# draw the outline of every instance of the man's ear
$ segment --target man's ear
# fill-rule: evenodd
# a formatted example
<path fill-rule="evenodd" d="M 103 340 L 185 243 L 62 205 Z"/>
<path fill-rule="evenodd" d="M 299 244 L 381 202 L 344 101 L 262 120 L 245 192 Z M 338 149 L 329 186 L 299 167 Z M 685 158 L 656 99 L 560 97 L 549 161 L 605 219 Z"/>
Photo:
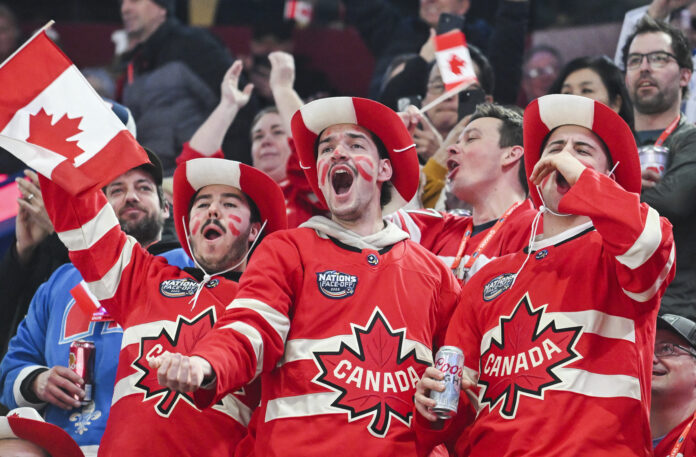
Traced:
<path fill-rule="evenodd" d="M 692 71 L 688 69 L 684 68 L 680 68 L 680 87 L 688 87 L 690 81 L 692 76 Z"/>
<path fill-rule="evenodd" d="M 162 215 L 164 219 L 168 219 L 170 216 L 170 205 L 167 199 L 165 198 L 162 206 L 160 210 Z"/>
<path fill-rule="evenodd" d="M 505 167 L 516 164 L 523 156 L 524 152 L 523 146 L 516 145 L 506 148 L 501 158 L 501 166 Z"/>
<path fill-rule="evenodd" d="M 393 171 L 390 159 L 380 159 L 378 165 L 377 183 L 380 183 L 388 181 L 392 178 Z"/>
<path fill-rule="evenodd" d="M 260 233 L 261 223 L 257 222 L 255 222 L 251 224 L 248 240 L 249 243 L 253 243 L 259 235 Z"/>

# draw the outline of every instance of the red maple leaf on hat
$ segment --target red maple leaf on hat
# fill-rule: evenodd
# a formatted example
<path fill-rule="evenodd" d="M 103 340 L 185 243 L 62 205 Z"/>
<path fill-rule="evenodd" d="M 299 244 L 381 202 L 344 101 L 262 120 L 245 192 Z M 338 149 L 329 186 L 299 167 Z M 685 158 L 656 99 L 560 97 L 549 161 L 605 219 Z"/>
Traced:
<path fill-rule="evenodd" d="M 30 134 L 26 141 L 62 155 L 71 160 L 85 151 L 77 146 L 77 140 L 69 140 L 67 139 L 83 131 L 79 127 L 82 117 L 71 118 L 66 115 L 62 116 L 53 125 L 53 115 L 48 114 L 43 108 L 36 114 L 30 116 L 29 126 Z"/>
<path fill-rule="evenodd" d="M 357 352 L 344 341 L 337 352 L 314 352 L 315 357 L 322 371 L 315 379 L 317 383 L 341 393 L 331 406 L 348 411 L 350 421 L 361 418 L 372 417 L 367 429 L 375 436 L 384 437 L 389 430 L 391 419 L 395 418 L 409 426 L 413 408 L 412 398 L 415 392 L 415 385 L 429 363 L 416 358 L 415 349 L 401 356 L 406 329 L 392 330 L 387 320 L 377 307 L 365 329 L 352 324 Z"/>
<path fill-rule="evenodd" d="M 462 70 L 466 67 L 466 61 L 462 59 L 456 54 L 452 54 L 449 59 L 448 63 L 450 70 L 453 74 L 458 75 L 462 74 Z"/>
<path fill-rule="evenodd" d="M 533 309 L 528 296 L 524 296 L 510 316 L 501 318 L 501 341 L 492 338 L 489 348 L 481 354 L 479 385 L 483 385 L 482 406 L 487 403 L 492 410 L 501 401 L 500 415 L 509 419 L 514 418 L 521 395 L 542 399 L 545 388 L 563 382 L 557 373 L 557 369 L 581 357 L 573 349 L 582 327 L 558 328 L 553 320 L 540 329 L 545 307 Z"/>
<path fill-rule="evenodd" d="M 178 401 L 182 400 L 194 407 L 192 396 L 188 393 L 177 392 L 160 385 L 157 379 L 157 370 L 150 370 L 148 358 L 162 355 L 164 352 L 188 354 L 200 338 L 211 329 L 214 323 L 213 307 L 204 312 L 191 320 L 179 315 L 175 334 L 171 335 L 163 328 L 157 336 L 151 337 L 145 337 L 141 339 L 139 357 L 133 362 L 133 366 L 143 373 L 135 385 L 145 392 L 145 400 L 160 397 L 154 407 L 160 416 L 168 417 L 177 405 Z"/>

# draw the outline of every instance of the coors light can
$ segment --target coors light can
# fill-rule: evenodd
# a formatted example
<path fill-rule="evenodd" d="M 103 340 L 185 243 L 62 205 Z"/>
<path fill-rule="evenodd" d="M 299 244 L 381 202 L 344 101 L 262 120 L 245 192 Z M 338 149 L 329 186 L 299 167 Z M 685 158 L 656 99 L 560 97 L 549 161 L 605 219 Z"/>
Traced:
<path fill-rule="evenodd" d="M 82 340 L 78 340 L 71 343 L 69 355 L 69 368 L 84 380 L 84 387 L 85 395 L 81 402 L 82 406 L 90 403 L 93 399 L 93 389 L 94 385 L 93 376 L 95 354 L 95 343 Z"/>
<path fill-rule="evenodd" d="M 438 417 L 442 419 L 448 419 L 456 415 L 460 391 L 460 386 L 464 363 L 464 356 L 462 350 L 453 346 L 442 346 L 437 353 L 434 367 L 444 373 L 444 379 L 445 391 L 439 392 L 432 390 L 429 397 L 437 402 L 433 409 L 433 413 Z"/>

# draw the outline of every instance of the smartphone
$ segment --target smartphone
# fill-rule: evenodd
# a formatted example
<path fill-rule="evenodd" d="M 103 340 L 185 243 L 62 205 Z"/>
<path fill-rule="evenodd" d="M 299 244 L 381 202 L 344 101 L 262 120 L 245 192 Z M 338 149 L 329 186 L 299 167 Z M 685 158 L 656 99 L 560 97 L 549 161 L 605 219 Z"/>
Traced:
<path fill-rule="evenodd" d="M 473 114 L 478 104 L 486 103 L 484 90 L 479 87 L 464 90 L 459 93 L 458 110 L 458 118 L 461 119 L 468 115 Z"/>
<path fill-rule="evenodd" d="M 461 30 L 464 24 L 464 20 L 463 16 L 456 15 L 448 13 L 442 13 L 439 17 L 437 28 L 436 30 L 438 35 L 444 34 L 453 30 Z"/>
<path fill-rule="evenodd" d="M 419 95 L 400 97 L 397 102 L 397 112 L 405 112 L 409 105 L 413 105 L 420 109 L 423 98 Z"/>

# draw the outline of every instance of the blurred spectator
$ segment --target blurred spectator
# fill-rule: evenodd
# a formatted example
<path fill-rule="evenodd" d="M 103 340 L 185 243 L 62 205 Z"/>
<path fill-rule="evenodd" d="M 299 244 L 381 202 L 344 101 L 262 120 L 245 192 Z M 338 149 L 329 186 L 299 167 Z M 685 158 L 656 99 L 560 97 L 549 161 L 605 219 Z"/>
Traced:
<path fill-rule="evenodd" d="M 696 296 L 696 240 L 693 235 L 696 227 L 696 128 L 680 112 L 681 104 L 693 71 L 692 55 L 684 34 L 670 25 L 645 16 L 639 23 L 633 34 L 629 36 L 623 49 L 623 61 L 626 69 L 625 82 L 634 108 L 635 128 L 639 147 L 663 146 L 669 151 L 663 175 L 649 169 L 642 170 L 643 184 L 640 198 L 672 222 L 676 249 L 677 274 L 662 299 L 661 311 L 696 319 L 696 309 L 693 304 Z"/>
<path fill-rule="evenodd" d="M 107 69 L 100 67 L 89 67 L 81 70 L 82 74 L 102 98 L 113 99 L 115 95 L 115 81 Z"/>
<path fill-rule="evenodd" d="M 633 108 L 626 89 L 623 72 L 606 56 L 594 57 L 587 56 L 574 59 L 567 63 L 561 70 L 557 78 L 548 90 L 550 94 L 560 93 L 584 96 L 601 102 L 608 106 L 620 115 L 633 130 L 634 126 Z"/>
<path fill-rule="evenodd" d="M 252 142 L 251 153 L 253 166 L 268 174 L 282 189 L 285 199 L 289 228 L 295 228 L 314 215 L 325 214 L 326 208 L 319 201 L 311 189 L 299 164 L 292 140 L 288 134 L 290 130 L 290 118 L 302 105 L 302 101 L 293 89 L 294 75 L 293 55 L 282 52 L 272 52 L 269 57 L 272 67 L 269 79 L 269 88 L 278 107 L 270 106 L 260 111 L 253 120 L 250 134 Z M 181 156 L 176 160 L 180 163 L 199 157 L 223 157 L 221 133 L 233 122 L 237 112 L 247 103 L 252 89 L 250 84 L 239 90 L 238 81 L 242 63 L 238 61 L 227 72 L 221 84 L 222 97 L 218 106 L 195 133 L 189 143 L 185 143 Z"/>
<path fill-rule="evenodd" d="M 523 60 L 522 75 L 522 83 L 521 83 L 525 98 L 525 104 L 537 98 L 547 94 L 550 87 L 558 75 L 560 70 L 563 65 L 563 59 L 559 51 L 552 47 L 547 45 L 539 45 L 531 48 L 525 55 Z"/>
<path fill-rule="evenodd" d="M 692 0 L 654 0 L 648 5 L 630 10 L 625 14 L 615 54 L 615 62 L 620 68 L 625 69 L 623 60 L 623 50 L 627 38 L 634 30 L 637 24 L 644 16 L 648 16 L 658 21 L 669 21 L 671 25 L 681 30 L 687 38 L 689 47 L 692 51 L 692 60 L 696 61 L 696 19 L 696 3 Z M 696 122 L 696 76 L 692 74 L 688 87 L 688 91 L 682 95 L 682 111 L 691 123 Z"/>
<path fill-rule="evenodd" d="M 0 3 L 0 63 L 4 62 L 20 45 L 21 33 L 18 22 L 14 13 L 8 6 L 3 3 Z"/>
<path fill-rule="evenodd" d="M 85 457 L 75 441 L 61 429 L 52 424 L 46 423 L 36 410 L 26 407 L 11 410 L 6 416 L 0 418 L 0 454 L 4 457 Z"/>
<path fill-rule="evenodd" d="M 693 423 L 696 416 L 696 350 L 696 323 L 686 318 L 671 314 L 658 316 L 652 370 L 650 421 L 655 457 L 671 456 L 696 457 L 696 428 Z"/>
<path fill-rule="evenodd" d="M 84 279 L 72 264 L 66 264 L 56 270 L 34 295 L 26 315 L 19 327 L 0 366 L 0 380 L 2 387 L 2 403 L 9 407 L 28 406 L 43 410 L 46 420 L 64 429 L 80 445 L 87 456 L 95 456 L 108 419 L 122 338 L 122 330 L 108 315 L 86 312 L 84 305 L 77 303 L 70 291 Z M 169 217 L 169 206 L 161 190 L 162 168 L 158 158 L 149 150 L 150 164 L 139 166 L 121 175 L 105 187 L 105 192 L 123 230 L 134 238 L 153 255 L 160 255 L 173 265 L 184 267 L 194 265 L 176 241 L 160 242 L 165 218 Z M 87 340 L 95 344 L 92 401 L 83 403 L 75 399 L 84 396 L 84 385 L 79 376 L 68 368 L 70 345 L 77 340 Z"/>
<path fill-rule="evenodd" d="M 441 13 L 464 15 L 469 10 L 470 0 L 451 0 L 446 2 L 435 0 L 421 0 L 418 17 L 404 16 L 386 0 L 352 0 L 344 2 L 347 22 L 357 28 L 365 43 L 376 58 L 376 64 L 370 88 L 370 97 L 377 98 L 387 68 L 394 57 L 406 53 L 417 53 L 430 38 L 431 29 L 436 28 Z M 482 20 L 466 17 L 463 29 L 468 43 L 479 47 L 488 55 L 499 78 L 499 90 L 513 95 L 500 97 L 502 103 L 511 103 L 515 101 L 519 82 L 519 71 L 527 24 L 529 6 L 527 0 L 502 0 L 499 6 L 494 30 Z"/>
<path fill-rule="evenodd" d="M 122 19 L 133 49 L 122 56 L 122 100 L 132 111 L 138 126 L 139 142 L 157 151 L 161 158 L 166 176 L 171 176 L 175 167 L 175 160 L 182 146 L 210 113 L 219 99 L 219 83 L 232 61 L 230 54 L 218 40 L 205 30 L 184 26 L 173 16 L 174 0 L 123 0 L 121 4 Z M 226 140 L 226 151 L 234 156 L 237 151 L 249 151 L 248 129 L 255 110 L 255 104 L 251 102 L 237 118 Z"/>

